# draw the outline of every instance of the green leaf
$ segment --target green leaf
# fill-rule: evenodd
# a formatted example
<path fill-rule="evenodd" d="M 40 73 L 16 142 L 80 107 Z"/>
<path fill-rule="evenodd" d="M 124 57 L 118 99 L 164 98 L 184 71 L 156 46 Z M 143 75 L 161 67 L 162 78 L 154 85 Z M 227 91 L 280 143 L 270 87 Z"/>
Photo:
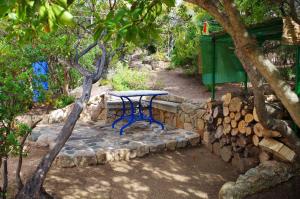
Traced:
<path fill-rule="evenodd" d="M 175 0 L 163 0 L 163 3 L 167 5 L 169 7 L 174 7 L 175 5 Z"/>

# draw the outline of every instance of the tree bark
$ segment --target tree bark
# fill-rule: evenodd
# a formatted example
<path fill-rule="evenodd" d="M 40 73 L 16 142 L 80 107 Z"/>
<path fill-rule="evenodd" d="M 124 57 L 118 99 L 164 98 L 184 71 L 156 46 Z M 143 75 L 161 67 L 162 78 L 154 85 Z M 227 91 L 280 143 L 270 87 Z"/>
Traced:
<path fill-rule="evenodd" d="M 299 139 L 292 131 L 285 122 L 271 119 L 266 112 L 263 90 L 262 91 L 263 78 L 267 81 L 277 96 L 290 114 L 296 124 L 300 127 L 300 103 L 299 98 L 296 93 L 292 91 L 290 86 L 281 78 L 278 69 L 268 59 L 264 58 L 263 54 L 259 49 L 256 40 L 250 36 L 250 35 L 242 21 L 241 17 L 236 8 L 233 0 L 223 0 L 222 3 L 224 12 L 217 7 L 221 5 L 219 1 L 195 0 L 184 0 L 186 1 L 198 5 L 210 13 L 219 22 L 232 38 L 234 42 L 237 56 L 240 60 L 244 68 L 248 75 L 250 80 L 254 87 L 255 101 L 255 105 L 257 108 L 257 112 L 263 125 L 272 129 L 280 131 L 283 135 L 287 137 L 294 147 L 293 147 L 300 155 L 300 143 Z"/>
<path fill-rule="evenodd" d="M 222 2 L 224 6 L 224 12 L 218 8 L 215 1 L 199 0 L 185 0 L 185 1 L 196 4 L 206 10 L 215 17 L 215 18 L 231 36 L 234 42 L 237 51 L 241 53 L 237 54 L 239 59 L 243 58 L 252 64 L 243 67 L 254 66 L 270 85 L 273 90 L 277 96 L 281 101 L 287 110 L 290 114 L 296 124 L 300 127 L 300 103 L 299 98 L 296 93 L 292 91 L 291 87 L 282 79 L 278 70 L 275 65 L 271 63 L 268 59 L 264 58 L 263 53 L 259 49 L 256 40 L 250 36 L 250 35 L 242 21 L 241 17 L 236 8 L 233 0 L 223 0 Z"/>
<path fill-rule="evenodd" d="M 28 179 L 23 187 L 16 196 L 16 199 L 30 199 L 51 198 L 50 194 L 47 194 L 43 187 L 43 184 L 47 174 L 52 164 L 56 157 L 67 141 L 71 135 L 74 127 L 84 107 L 89 100 L 91 94 L 92 84 L 96 82 L 100 79 L 103 72 L 108 65 L 110 59 L 106 59 L 106 50 L 103 45 L 99 46 L 102 48 L 102 56 L 98 60 L 96 66 L 96 70 L 93 74 L 89 73 L 86 69 L 82 68 L 78 62 L 79 58 L 89 52 L 92 48 L 91 46 L 95 47 L 96 45 L 92 44 L 79 55 L 76 56 L 74 64 L 75 66 L 85 77 L 83 84 L 83 92 L 81 98 L 76 101 L 71 112 L 66 121 L 56 140 L 56 143 L 52 150 L 49 151 L 43 158 L 37 167 L 31 178 Z"/>

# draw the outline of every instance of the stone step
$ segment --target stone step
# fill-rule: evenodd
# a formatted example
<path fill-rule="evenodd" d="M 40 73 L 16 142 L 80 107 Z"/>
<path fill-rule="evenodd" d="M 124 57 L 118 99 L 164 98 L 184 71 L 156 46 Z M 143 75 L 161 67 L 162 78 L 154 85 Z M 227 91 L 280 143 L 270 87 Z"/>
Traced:
<path fill-rule="evenodd" d="M 162 131 L 157 125 L 150 125 L 146 122 L 139 122 L 125 130 L 125 135 L 121 136 L 119 134 L 118 129 L 113 129 L 109 126 L 102 124 L 78 124 L 74 129 L 73 133 L 57 157 L 54 164 L 59 167 L 83 167 L 92 165 L 103 164 L 113 161 L 123 161 L 145 156 L 150 153 L 156 153 L 166 151 L 174 151 L 174 150 L 191 146 L 197 146 L 200 142 L 200 137 L 198 133 L 180 129 L 170 129 Z M 58 124 L 54 126 L 41 126 L 34 129 L 33 134 L 36 138 L 36 144 L 39 145 L 52 147 L 55 143 L 55 139 L 63 124 Z"/>

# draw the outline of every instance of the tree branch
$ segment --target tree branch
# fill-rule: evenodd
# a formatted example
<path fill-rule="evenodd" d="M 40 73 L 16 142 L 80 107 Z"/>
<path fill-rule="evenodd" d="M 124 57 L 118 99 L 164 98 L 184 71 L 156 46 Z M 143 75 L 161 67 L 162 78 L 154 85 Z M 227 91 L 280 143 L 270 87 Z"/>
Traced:
<path fill-rule="evenodd" d="M 17 188 L 19 192 L 23 187 L 23 183 L 20 175 L 22 166 L 23 156 L 23 150 L 25 142 L 28 136 L 31 132 L 32 131 L 28 131 L 23 137 L 20 143 L 19 154 L 19 158 L 16 170 L 16 178 Z M 38 120 L 32 124 L 31 123 L 30 129 L 31 129 L 35 128 L 40 121 L 42 121 L 42 119 L 40 119 Z"/>
<path fill-rule="evenodd" d="M 190 3 L 195 4 L 201 7 L 205 10 L 209 12 L 222 26 L 226 32 L 231 33 L 232 33 L 231 25 L 229 22 L 228 16 L 217 7 L 213 2 L 214 1 L 208 0 L 183 0 Z M 221 5 L 220 2 L 218 3 L 219 7 Z"/>
<path fill-rule="evenodd" d="M 100 79 L 101 75 L 102 75 L 106 60 L 106 49 L 104 45 L 102 44 L 99 45 L 102 50 L 102 55 L 97 61 L 96 66 L 96 70 L 94 74 L 93 75 L 93 83 L 95 83 Z"/>

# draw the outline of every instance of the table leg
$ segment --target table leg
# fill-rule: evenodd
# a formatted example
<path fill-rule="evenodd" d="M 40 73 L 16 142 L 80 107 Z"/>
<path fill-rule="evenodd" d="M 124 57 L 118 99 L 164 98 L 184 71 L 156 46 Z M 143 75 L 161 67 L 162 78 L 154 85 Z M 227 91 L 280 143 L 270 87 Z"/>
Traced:
<path fill-rule="evenodd" d="M 156 120 L 153 118 L 152 109 L 152 105 L 153 99 L 157 96 L 155 95 L 150 99 L 149 108 L 149 123 L 151 124 L 153 123 L 151 122 L 156 123 L 161 126 L 162 130 L 164 129 L 164 125 L 160 122 Z"/>
<path fill-rule="evenodd" d="M 128 123 L 121 127 L 120 131 L 120 135 L 124 135 L 123 134 L 124 129 L 131 125 L 133 122 L 134 124 L 135 119 L 134 116 L 135 118 L 134 114 L 135 110 L 133 102 L 131 101 L 129 97 L 124 97 L 129 101 L 130 105 L 130 109 L 131 113 L 130 114 L 130 118 L 128 119 Z"/>
<path fill-rule="evenodd" d="M 139 108 L 138 106 L 139 112 L 139 119 L 144 120 L 145 117 L 144 116 L 142 108 L 144 108 L 142 106 L 142 102 L 141 101 L 143 96 L 141 96 L 139 100 L 139 106 L 138 104 Z"/>
<path fill-rule="evenodd" d="M 121 97 L 122 103 L 122 113 L 121 117 L 115 120 L 112 124 L 112 128 L 115 128 L 115 125 L 120 121 L 124 119 L 125 119 L 126 109 L 125 101 L 124 101 L 123 97 Z"/>

